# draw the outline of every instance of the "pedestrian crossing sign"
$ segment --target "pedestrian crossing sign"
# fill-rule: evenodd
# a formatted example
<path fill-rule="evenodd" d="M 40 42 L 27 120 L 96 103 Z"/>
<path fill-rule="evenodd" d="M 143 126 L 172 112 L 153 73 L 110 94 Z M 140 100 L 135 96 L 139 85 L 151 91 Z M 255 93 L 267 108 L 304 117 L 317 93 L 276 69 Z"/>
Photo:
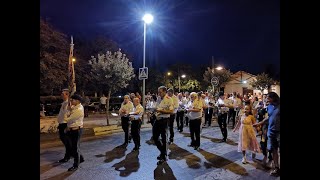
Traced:
<path fill-rule="evenodd" d="M 148 79 L 148 68 L 146 67 L 142 68 L 139 68 L 139 80 Z"/>

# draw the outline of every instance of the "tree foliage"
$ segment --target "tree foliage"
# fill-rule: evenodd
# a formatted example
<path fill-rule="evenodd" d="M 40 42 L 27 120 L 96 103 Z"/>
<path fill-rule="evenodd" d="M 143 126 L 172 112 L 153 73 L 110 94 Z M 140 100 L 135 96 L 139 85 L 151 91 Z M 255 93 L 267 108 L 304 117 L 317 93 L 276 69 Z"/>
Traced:
<path fill-rule="evenodd" d="M 209 67 L 207 67 L 207 71 L 206 69 L 203 75 L 204 81 L 208 83 L 208 85 L 211 85 L 211 80 L 214 76 L 219 78 L 219 84 L 216 86 L 219 88 L 223 86 L 232 79 L 231 78 L 232 72 L 231 74 L 230 70 L 225 69 L 221 70 L 217 70 Z"/>
<path fill-rule="evenodd" d="M 254 88 L 258 89 L 258 90 L 262 91 L 266 89 L 270 89 L 269 88 L 273 83 L 274 85 L 274 80 L 267 75 L 269 74 L 263 73 L 262 74 L 258 74 L 256 77 L 256 81 L 251 82 L 250 85 Z"/>
<path fill-rule="evenodd" d="M 103 54 L 109 50 L 113 52 L 117 50 L 118 45 L 116 43 L 109 39 L 104 36 L 98 35 L 93 39 L 89 39 L 82 37 L 75 37 L 74 41 L 75 47 L 74 51 L 74 55 L 77 59 L 75 65 L 76 80 L 77 90 L 78 92 L 82 92 L 86 94 L 88 93 L 92 94 L 95 92 L 100 91 L 100 93 L 102 93 L 101 88 L 102 90 L 102 86 L 98 83 L 96 83 L 94 78 L 90 74 L 92 66 L 88 64 L 88 60 L 90 60 L 92 54 Z"/>
<path fill-rule="evenodd" d="M 134 71 L 132 64 L 126 56 L 126 54 L 122 54 L 121 49 L 120 49 L 112 54 L 109 50 L 106 54 L 98 55 L 96 59 L 93 55 L 89 61 L 89 63 L 92 67 L 91 72 L 92 77 L 94 78 L 96 83 L 100 85 L 108 91 L 107 108 L 107 124 L 109 125 L 108 111 L 109 109 L 109 102 L 111 95 L 119 90 L 128 86 L 128 82 L 135 76 Z"/>
<path fill-rule="evenodd" d="M 40 94 L 47 95 L 52 94 L 56 90 L 60 91 L 60 89 L 64 87 L 62 86 L 66 85 L 67 79 L 68 68 L 69 54 L 69 46 L 66 35 L 54 29 L 51 25 L 44 21 L 45 20 L 40 19 Z"/>

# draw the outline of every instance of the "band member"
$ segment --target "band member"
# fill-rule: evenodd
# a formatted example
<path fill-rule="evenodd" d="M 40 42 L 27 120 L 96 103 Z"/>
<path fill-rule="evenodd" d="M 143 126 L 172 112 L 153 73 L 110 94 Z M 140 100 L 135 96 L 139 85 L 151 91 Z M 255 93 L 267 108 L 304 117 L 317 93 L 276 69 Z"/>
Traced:
<path fill-rule="evenodd" d="M 206 107 L 205 112 L 205 122 L 204 127 L 207 123 L 209 128 L 211 125 L 213 113 L 213 106 L 215 102 L 213 97 L 210 93 L 209 95 L 205 97 L 205 101 L 207 109 Z"/>
<path fill-rule="evenodd" d="M 160 100 L 159 98 L 160 103 L 157 103 L 156 112 L 156 120 L 153 127 L 153 135 L 154 141 L 156 145 L 160 152 L 160 155 L 156 158 L 159 160 L 157 164 L 161 164 L 167 160 L 166 158 L 167 154 L 167 138 L 166 134 L 168 122 L 170 118 L 170 114 L 172 114 L 174 109 L 173 104 L 172 98 L 167 95 L 167 88 L 164 86 L 160 86 L 158 89 L 158 93 L 160 97 Z M 161 141 L 160 143 L 159 137 L 161 134 Z"/>
<path fill-rule="evenodd" d="M 57 162 L 64 163 L 68 161 L 69 161 L 71 154 L 71 146 L 68 141 L 66 133 L 67 123 L 66 119 L 69 112 L 68 110 L 68 106 L 69 100 L 68 102 L 69 96 L 69 90 L 67 89 L 63 89 L 61 94 L 61 98 L 62 96 L 64 102 L 62 104 L 58 115 L 57 120 L 59 124 L 58 126 L 59 134 L 60 139 L 64 145 L 65 149 L 65 153 L 64 158 Z"/>
<path fill-rule="evenodd" d="M 193 92 L 190 95 L 190 99 L 191 99 L 188 105 L 187 106 L 187 116 L 189 117 L 190 123 L 190 130 L 191 142 L 189 146 L 194 147 L 195 150 L 198 150 L 200 145 L 200 135 L 201 121 L 202 117 L 203 103 L 201 99 L 199 99 L 197 93 Z"/>
<path fill-rule="evenodd" d="M 123 103 L 121 104 L 121 108 L 119 109 L 119 113 L 121 117 L 121 122 L 122 128 L 125 134 L 125 140 L 123 144 L 117 147 L 122 147 L 126 148 L 128 144 L 129 140 L 129 113 L 133 111 L 133 104 L 130 100 L 130 99 L 129 95 L 126 95 L 125 94 Z"/>
<path fill-rule="evenodd" d="M 129 117 L 131 121 L 131 135 L 134 142 L 135 146 L 133 150 L 134 151 L 135 151 L 139 150 L 140 146 L 140 131 L 142 119 L 142 116 L 144 112 L 144 109 L 140 103 L 140 99 L 137 97 L 133 99 L 133 104 L 134 106 L 132 112 L 128 113 L 131 115 Z"/>
<path fill-rule="evenodd" d="M 172 114 L 170 114 L 170 119 L 168 123 L 169 129 L 170 131 L 169 144 L 173 143 L 174 133 L 173 129 L 175 116 L 176 116 L 177 110 L 179 106 L 179 103 L 178 99 L 174 94 L 173 89 L 169 88 L 171 89 L 168 89 L 167 95 L 172 98 L 172 99 L 174 106 L 174 110 Z"/>
<path fill-rule="evenodd" d="M 179 132 L 183 132 L 183 119 L 185 112 L 185 108 L 186 102 L 183 98 L 182 94 L 180 92 L 178 95 L 178 102 L 179 104 L 176 117 L 177 127 L 179 131 Z"/>
<path fill-rule="evenodd" d="M 84 159 L 80 152 L 80 138 L 82 134 L 83 128 L 84 109 L 81 103 L 82 99 L 81 96 L 75 94 L 75 95 L 71 96 L 70 101 L 71 99 L 71 108 L 70 106 L 68 107 L 70 111 L 70 116 L 66 118 L 68 128 L 67 129 L 67 133 L 68 139 L 71 145 L 71 154 L 74 158 L 74 162 L 72 167 L 67 170 L 69 171 L 73 171 L 77 170 L 80 163 L 84 162 Z"/>
<path fill-rule="evenodd" d="M 225 103 L 224 101 L 225 97 L 223 92 L 220 92 L 219 94 L 219 98 L 216 103 L 216 105 L 218 108 L 218 122 L 220 129 L 222 133 L 223 139 L 219 142 L 226 142 L 227 138 L 227 123 L 226 125 L 227 116 L 229 109 Z"/>

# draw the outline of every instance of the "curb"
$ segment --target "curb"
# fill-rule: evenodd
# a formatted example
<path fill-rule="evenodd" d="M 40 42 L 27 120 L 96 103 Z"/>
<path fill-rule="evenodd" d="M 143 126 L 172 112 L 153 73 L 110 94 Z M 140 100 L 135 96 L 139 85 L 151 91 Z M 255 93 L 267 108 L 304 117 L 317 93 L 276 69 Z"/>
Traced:
<path fill-rule="evenodd" d="M 117 125 L 111 125 L 107 126 L 100 126 L 87 128 L 83 128 L 82 138 L 87 137 L 101 136 L 108 135 L 115 133 L 123 132 L 122 127 Z M 56 133 L 40 133 L 40 144 L 43 143 L 47 143 L 59 140 L 59 136 L 58 132 L 54 132 Z M 145 124 L 141 126 L 141 129 L 150 128 L 152 127 L 151 124 Z"/>

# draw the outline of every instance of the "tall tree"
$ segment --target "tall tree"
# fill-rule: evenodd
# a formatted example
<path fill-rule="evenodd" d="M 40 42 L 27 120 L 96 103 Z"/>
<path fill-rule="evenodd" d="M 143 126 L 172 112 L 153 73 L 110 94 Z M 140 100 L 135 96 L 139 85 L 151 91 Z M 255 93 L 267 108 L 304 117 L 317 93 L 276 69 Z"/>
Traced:
<path fill-rule="evenodd" d="M 102 88 L 108 89 L 107 110 L 106 116 L 107 120 L 107 125 L 109 125 L 109 102 L 112 94 L 123 88 L 127 87 L 130 80 L 135 77 L 134 70 L 131 63 L 124 53 L 123 55 L 120 48 L 118 51 L 113 53 L 113 54 L 109 51 L 105 54 L 100 55 L 99 53 L 96 59 L 93 55 L 89 63 L 92 67 L 92 76 L 97 80 L 95 81 L 104 87 Z"/>
<path fill-rule="evenodd" d="M 92 94 L 97 91 L 97 90 L 103 88 L 97 83 L 95 83 L 95 79 L 91 76 L 90 72 L 92 67 L 88 64 L 88 60 L 90 60 L 92 54 L 104 54 L 109 50 L 113 52 L 117 50 L 118 49 L 118 45 L 116 43 L 104 36 L 99 35 L 92 39 L 88 39 L 84 37 L 75 37 L 75 44 L 74 55 L 77 59 L 75 65 L 76 77 L 77 91 L 82 92 L 82 94 L 86 93 L 90 93 Z"/>
<path fill-rule="evenodd" d="M 257 80 L 252 82 L 252 83 L 249 84 L 252 86 L 252 87 L 257 89 L 263 92 L 263 90 L 268 89 L 269 89 L 272 84 L 274 84 L 275 81 L 271 78 L 265 73 L 261 73 L 263 74 L 258 74 L 256 77 Z"/>
<path fill-rule="evenodd" d="M 43 95 L 54 94 L 52 93 L 56 90 L 60 91 L 67 82 L 68 65 L 69 45 L 66 35 L 60 32 L 55 29 L 49 24 L 40 18 L 40 94 Z"/>

